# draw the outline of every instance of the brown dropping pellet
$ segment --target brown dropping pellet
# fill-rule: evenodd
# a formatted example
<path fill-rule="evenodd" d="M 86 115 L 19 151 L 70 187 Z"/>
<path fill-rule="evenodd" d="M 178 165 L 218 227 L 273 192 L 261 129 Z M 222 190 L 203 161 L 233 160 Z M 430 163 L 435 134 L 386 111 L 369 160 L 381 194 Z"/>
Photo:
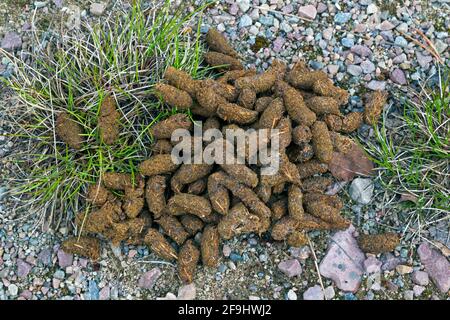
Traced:
<path fill-rule="evenodd" d="M 145 244 L 156 254 L 162 258 L 167 260 L 172 261 L 177 259 L 177 254 L 175 250 L 161 233 L 155 229 L 151 228 L 148 229 L 144 239 Z"/>
<path fill-rule="evenodd" d="M 217 67 L 220 70 L 238 70 L 243 69 L 243 66 L 241 62 L 237 59 L 231 56 L 226 55 L 218 52 L 211 51 L 204 54 L 204 58 L 207 64 L 213 67 Z"/>
<path fill-rule="evenodd" d="M 210 110 L 205 108 L 198 103 L 200 102 L 194 101 L 193 105 L 190 109 L 191 113 L 194 115 L 196 115 L 202 117 L 207 118 L 215 116 L 215 110 Z"/>
<path fill-rule="evenodd" d="M 297 90 L 290 86 L 286 83 L 282 81 L 277 81 L 277 90 L 283 98 L 284 103 L 286 110 L 293 121 L 303 125 L 310 126 L 316 121 L 316 114 L 307 107 L 305 103 L 301 94 Z"/>
<path fill-rule="evenodd" d="M 112 195 L 102 184 L 96 183 L 98 184 L 93 184 L 88 187 L 86 201 L 94 205 L 95 206 L 100 206 L 104 204 Z"/>
<path fill-rule="evenodd" d="M 308 244 L 308 239 L 306 233 L 302 231 L 295 231 L 288 235 L 287 242 L 288 245 L 294 247 L 300 247 Z"/>
<path fill-rule="evenodd" d="M 203 129 L 203 133 L 208 130 L 211 129 L 215 129 L 219 130 L 221 129 L 221 125 L 219 119 L 216 117 L 209 117 L 204 121 L 202 131 Z"/>
<path fill-rule="evenodd" d="M 102 141 L 106 144 L 110 145 L 114 143 L 117 139 L 119 135 L 119 125 L 120 115 L 116 101 L 112 96 L 107 96 L 101 104 L 100 109 L 98 122 L 98 126 L 100 133 L 100 137 Z"/>
<path fill-rule="evenodd" d="M 298 224 L 298 220 L 295 219 L 289 216 L 283 216 L 282 218 L 275 222 L 272 228 L 271 235 L 273 239 L 277 241 L 281 241 L 286 240 L 289 235 L 297 229 Z"/>
<path fill-rule="evenodd" d="M 217 177 L 222 185 L 226 187 L 236 197 L 240 199 L 243 203 L 250 211 L 252 213 L 256 215 L 260 218 L 261 222 L 259 233 L 266 232 L 270 225 L 271 210 L 266 206 L 264 202 L 259 199 L 255 192 L 250 188 L 240 183 L 235 179 L 223 172 L 218 172 Z"/>
<path fill-rule="evenodd" d="M 299 89 L 308 90 L 312 90 L 314 84 L 317 80 L 328 79 L 327 74 L 320 70 L 314 71 L 310 71 L 306 65 L 304 61 L 298 61 L 286 76 L 287 81 L 294 87 Z"/>
<path fill-rule="evenodd" d="M 221 167 L 227 174 L 234 178 L 241 183 L 242 183 L 249 187 L 254 188 L 258 185 L 258 177 L 257 173 L 256 173 L 244 164 L 222 164 Z"/>
<path fill-rule="evenodd" d="M 181 192 L 183 185 L 192 183 L 206 176 L 210 173 L 213 168 L 213 165 L 203 164 L 182 164 L 174 174 L 172 177 L 171 184 L 172 190 L 176 192 Z"/>
<path fill-rule="evenodd" d="M 314 82 L 312 90 L 317 94 L 321 96 L 323 96 L 332 97 L 336 99 L 340 105 L 343 105 L 347 103 L 349 98 L 349 92 L 344 89 L 335 86 L 332 81 L 328 78 L 324 78 L 318 80 Z"/>
<path fill-rule="evenodd" d="M 241 91 L 238 98 L 237 103 L 241 106 L 247 109 L 253 109 L 256 99 L 256 93 L 253 89 L 249 88 L 245 88 L 241 90 Z"/>
<path fill-rule="evenodd" d="M 280 165 L 279 172 L 284 176 L 285 180 L 284 182 L 289 182 L 300 186 L 301 184 L 300 173 L 299 175 L 298 169 L 295 163 L 291 162 L 287 156 L 288 155 L 282 154 L 280 156 Z M 280 183 L 284 181 L 279 182 Z"/>
<path fill-rule="evenodd" d="M 284 152 L 281 150 L 285 150 L 291 143 L 292 139 L 292 123 L 289 117 L 283 117 L 279 122 L 276 128 L 278 130 L 279 140 L 279 148 L 280 152 Z"/>
<path fill-rule="evenodd" d="M 201 219 L 194 215 L 182 215 L 180 221 L 186 231 L 192 236 L 196 235 L 198 232 L 202 230 L 204 226 L 204 222 Z"/>
<path fill-rule="evenodd" d="M 219 82 L 211 79 L 206 79 L 201 82 L 197 82 L 203 85 L 197 88 L 198 90 L 202 90 L 202 86 L 206 84 L 216 93 L 220 96 L 226 100 L 230 102 L 234 102 L 238 99 L 239 93 L 239 91 L 233 86 L 226 83 Z"/>
<path fill-rule="evenodd" d="M 180 109 L 184 110 L 190 108 L 193 103 L 192 97 L 185 91 L 176 88 L 176 87 L 169 85 L 160 83 L 155 85 L 155 94 L 165 103 L 171 107 Z"/>
<path fill-rule="evenodd" d="M 235 85 L 239 90 L 246 88 L 251 88 L 257 93 L 267 92 L 272 88 L 279 77 L 282 77 L 286 69 L 286 65 L 282 62 L 278 60 L 274 60 L 270 68 L 266 71 L 260 74 L 248 77 L 243 77 L 236 80 Z"/>
<path fill-rule="evenodd" d="M 118 190 L 125 190 L 125 189 L 133 186 L 131 174 L 110 172 L 105 172 L 103 176 L 103 180 L 102 181 L 104 186 L 109 189 Z"/>
<path fill-rule="evenodd" d="M 286 183 L 284 182 L 280 182 L 282 183 L 279 183 L 273 186 L 272 189 L 273 194 L 280 194 L 284 192 L 286 185 Z"/>
<path fill-rule="evenodd" d="M 287 154 L 291 162 L 300 163 L 306 162 L 312 159 L 314 155 L 314 151 L 312 146 L 308 143 L 305 143 L 301 145 L 296 145 L 292 146 L 287 150 Z"/>
<path fill-rule="evenodd" d="M 200 252 L 198 248 L 194 244 L 193 240 L 187 240 L 181 248 L 178 257 L 178 273 L 181 280 L 186 283 L 191 283 L 193 282 L 196 269 L 198 262 L 200 258 Z"/>
<path fill-rule="evenodd" d="M 312 215 L 305 212 L 301 219 L 298 220 L 297 229 L 298 231 L 309 230 L 332 230 L 333 226 L 326 222 Z"/>
<path fill-rule="evenodd" d="M 324 163 L 322 163 L 316 159 L 312 159 L 310 160 L 305 162 L 297 165 L 297 166 L 301 179 L 304 179 L 313 176 L 317 174 L 326 173 L 328 170 L 328 165 Z"/>
<path fill-rule="evenodd" d="M 55 130 L 58 137 L 62 139 L 66 144 L 73 148 L 77 150 L 81 150 L 84 140 L 83 135 L 83 130 L 82 126 L 75 121 L 70 114 L 66 112 L 63 112 L 58 115 L 56 122 Z"/>
<path fill-rule="evenodd" d="M 365 104 L 364 115 L 364 120 L 366 124 L 373 125 L 377 123 L 380 116 L 387 101 L 388 93 L 383 91 L 375 91 L 370 94 L 366 100 Z"/>
<path fill-rule="evenodd" d="M 253 69 L 251 69 L 233 70 L 225 72 L 221 77 L 217 79 L 218 82 L 225 83 L 230 83 L 234 84 L 235 81 L 240 78 L 248 76 L 252 76 L 256 75 L 256 71 L 253 67 Z"/>
<path fill-rule="evenodd" d="M 179 164 L 173 163 L 172 159 L 171 154 L 161 154 L 159 155 L 153 155 L 148 159 L 142 162 L 139 166 L 139 171 L 142 175 L 149 176 L 162 174 L 174 172 L 179 166 Z"/>
<path fill-rule="evenodd" d="M 204 218 L 206 219 L 202 220 L 207 224 L 217 225 L 223 216 L 216 212 L 212 212 L 212 214 Z"/>
<path fill-rule="evenodd" d="M 288 202 L 289 201 L 285 198 L 283 198 L 272 203 L 271 207 L 272 215 L 272 221 L 276 221 L 280 219 L 287 214 Z"/>
<path fill-rule="evenodd" d="M 351 138 L 343 135 L 336 132 L 330 132 L 330 137 L 332 142 L 333 148 L 335 151 L 340 152 L 345 154 L 351 150 L 355 144 Z"/>
<path fill-rule="evenodd" d="M 276 98 L 271 101 L 266 109 L 262 113 L 259 118 L 258 127 L 260 129 L 271 129 L 275 128 L 282 117 L 285 110 L 282 99 L 280 98 Z"/>
<path fill-rule="evenodd" d="M 168 201 L 167 207 L 171 215 L 175 215 L 192 214 L 197 216 L 201 218 L 205 218 L 211 214 L 212 210 L 210 202 L 207 198 L 200 196 L 184 193 L 179 193 L 171 197 Z"/>
<path fill-rule="evenodd" d="M 125 220 L 122 224 L 126 225 L 128 229 L 127 236 L 126 241 L 128 244 L 139 245 L 143 243 L 145 235 L 144 231 L 149 227 L 150 227 L 152 223 L 151 218 L 148 213 L 146 214 L 141 214 L 139 218 Z"/>
<path fill-rule="evenodd" d="M 186 72 L 182 70 L 177 69 L 173 67 L 169 66 L 166 71 L 164 75 L 164 79 L 168 81 L 169 84 L 175 87 L 180 90 L 187 92 L 189 95 L 194 96 L 196 89 L 196 81 L 192 79 L 192 77 Z"/>
<path fill-rule="evenodd" d="M 134 218 L 138 216 L 142 210 L 144 206 L 144 195 L 145 183 L 144 178 L 138 177 L 135 186 L 132 186 L 125 188 L 124 197 L 123 201 L 122 208 L 128 218 Z"/>
<path fill-rule="evenodd" d="M 203 193 L 206 189 L 207 185 L 206 178 L 202 178 L 188 185 L 187 193 L 192 194 L 199 195 Z"/>
<path fill-rule="evenodd" d="M 293 128 L 292 135 L 292 140 L 295 144 L 300 145 L 307 143 L 311 140 L 312 136 L 311 131 L 309 127 L 304 125 L 300 125 Z"/>
<path fill-rule="evenodd" d="M 258 197 L 265 203 L 266 203 L 269 201 L 272 194 L 272 187 L 267 185 L 266 185 L 259 183 L 255 190 Z"/>
<path fill-rule="evenodd" d="M 152 153 L 155 154 L 170 154 L 172 150 L 172 145 L 168 139 L 160 139 L 153 145 L 152 149 Z"/>
<path fill-rule="evenodd" d="M 95 261 L 100 258 L 101 250 L 101 244 L 99 240 L 95 238 L 84 236 L 78 237 L 73 237 L 66 240 L 62 243 L 61 247 L 64 252 L 71 254 L 75 254 L 84 257 L 88 258 Z"/>
<path fill-rule="evenodd" d="M 225 187 L 220 184 L 220 174 L 212 173 L 208 178 L 207 186 L 209 199 L 210 199 L 213 210 L 223 215 L 227 215 L 230 205 L 230 199 L 228 191 Z"/>
<path fill-rule="evenodd" d="M 218 231 L 222 239 L 228 240 L 235 236 L 246 233 L 257 232 L 259 229 L 259 224 L 260 218 L 257 216 L 250 213 L 243 203 L 238 203 L 231 208 L 229 214 L 223 217 L 220 221 L 218 225 Z"/>
<path fill-rule="evenodd" d="M 231 46 L 227 40 L 224 35 L 223 35 L 218 31 L 214 28 L 210 28 L 207 33 L 205 39 L 209 47 L 209 49 L 227 55 L 234 57 L 237 57 L 237 53 Z"/>
<path fill-rule="evenodd" d="M 230 103 L 223 103 L 218 106 L 217 111 L 217 115 L 222 119 L 229 122 L 240 124 L 248 124 L 256 121 L 258 116 L 258 112 L 251 110 L 247 109 L 236 104 Z"/>
<path fill-rule="evenodd" d="M 360 234 L 358 238 L 357 237 L 359 248 L 360 246 L 361 250 L 367 253 L 377 254 L 381 253 L 390 252 L 394 250 L 400 243 L 400 236 L 397 234 L 389 232 L 389 233 L 378 234 L 374 235 L 370 235 Z"/>
<path fill-rule="evenodd" d="M 288 191 L 288 211 L 290 216 L 295 219 L 299 219 L 303 216 L 304 212 L 303 205 L 303 194 L 301 190 L 298 186 L 294 185 L 290 185 Z"/>
<path fill-rule="evenodd" d="M 332 97 L 316 96 L 313 97 L 306 100 L 305 101 L 307 107 L 318 115 L 332 114 L 336 115 L 340 115 L 339 104 L 337 100 Z"/>
<path fill-rule="evenodd" d="M 167 214 L 163 214 L 160 218 L 155 221 L 162 229 L 166 235 L 175 241 L 178 245 L 182 245 L 189 236 L 189 234 L 183 227 L 179 220 L 175 217 Z"/>
<path fill-rule="evenodd" d="M 219 261 L 219 254 L 220 236 L 218 230 L 216 226 L 209 225 L 205 227 L 205 228 L 202 234 L 201 241 L 201 253 L 203 265 L 209 267 L 216 267 Z"/>
<path fill-rule="evenodd" d="M 319 176 L 313 176 L 302 180 L 302 188 L 304 192 L 317 192 L 321 193 L 325 191 L 333 182 L 333 179 L 329 177 Z"/>
<path fill-rule="evenodd" d="M 269 106 L 273 99 L 272 97 L 265 96 L 257 99 L 255 103 L 255 111 L 259 112 L 260 113 L 262 112 Z"/>
<path fill-rule="evenodd" d="M 332 160 L 333 147 L 328 129 L 326 124 L 322 121 L 316 121 L 313 125 L 311 129 L 312 135 L 312 143 L 315 155 L 321 162 L 327 163 Z"/>
<path fill-rule="evenodd" d="M 343 208 L 343 204 L 339 196 L 335 195 L 328 195 L 316 192 L 309 192 L 304 195 L 304 201 L 307 202 L 322 202 L 327 204 L 337 209 L 337 210 L 341 210 Z"/>
<path fill-rule="evenodd" d="M 202 80 L 198 84 L 195 98 L 196 96 L 197 101 L 202 108 L 206 109 L 208 113 L 216 114 L 215 113 L 219 104 L 225 103 L 228 101 L 216 92 L 213 87 L 214 83 L 213 84 L 214 80 L 210 79 Z"/>
<path fill-rule="evenodd" d="M 99 233 L 101 234 L 112 225 L 116 222 L 120 221 L 122 214 L 121 203 L 118 201 L 107 201 L 100 209 L 93 211 L 89 213 L 83 212 L 78 213 L 75 217 L 75 225 L 77 226 L 78 230 L 84 233 Z"/>
<path fill-rule="evenodd" d="M 193 123 L 186 114 L 175 114 L 161 121 L 154 124 L 149 130 L 150 135 L 155 139 L 171 139 L 172 133 L 177 129 L 185 129 L 190 131 L 193 127 Z"/>
<path fill-rule="evenodd" d="M 167 186 L 166 177 L 160 175 L 150 176 L 147 182 L 145 192 L 145 196 L 148 207 L 150 212 L 154 214 L 155 218 L 159 218 L 163 212 L 166 205 L 166 201 L 165 194 Z"/>
<path fill-rule="evenodd" d="M 363 120 L 363 116 L 361 112 L 352 112 L 343 117 L 341 131 L 345 133 L 349 133 L 354 131 L 358 129 L 361 125 Z"/>
<path fill-rule="evenodd" d="M 333 114 L 328 114 L 324 116 L 324 120 L 327 125 L 329 130 L 332 131 L 341 131 L 343 123 L 343 121 L 341 117 Z"/>
<path fill-rule="evenodd" d="M 318 201 L 314 201 L 312 202 L 305 202 L 305 207 L 307 212 L 312 215 L 324 221 L 329 224 L 335 229 L 343 229 L 347 228 L 350 224 L 350 222 L 340 215 L 340 210 L 337 209 L 325 203 Z"/>

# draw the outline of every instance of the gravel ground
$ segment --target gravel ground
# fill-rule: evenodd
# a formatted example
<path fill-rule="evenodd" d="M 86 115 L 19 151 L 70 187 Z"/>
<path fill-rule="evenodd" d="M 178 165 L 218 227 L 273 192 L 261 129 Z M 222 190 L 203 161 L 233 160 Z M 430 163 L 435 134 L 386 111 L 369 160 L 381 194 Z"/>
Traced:
<path fill-rule="evenodd" d="M 385 191 L 376 179 L 356 179 L 339 192 L 345 201 L 344 215 L 353 219 L 353 227 L 338 233 L 314 232 L 309 233 L 313 247 L 289 248 L 286 244 L 269 242 L 252 235 L 224 242 L 220 267 L 216 270 L 199 267 L 194 285 L 182 286 L 174 266 L 161 261 L 144 247 L 125 246 L 120 247 L 104 246 L 101 260 L 95 263 L 65 253 L 59 249 L 59 243 L 68 236 L 68 228 L 43 232 L 33 229 L 34 221 L 30 219 L 20 225 L 0 220 L 0 299 L 176 299 L 291 299 L 449 299 L 450 271 L 448 258 L 430 246 L 427 240 L 437 240 L 449 247 L 449 223 L 445 222 L 426 231 L 423 239 L 411 241 L 406 237 L 393 253 L 376 256 L 363 254 L 354 240 L 358 232 L 392 230 L 403 232 L 398 216 L 401 210 L 396 203 L 388 203 Z M 417 87 L 422 79 L 432 78 L 436 71 L 433 58 L 403 35 L 412 33 L 415 27 L 421 29 L 434 44 L 442 59 L 449 65 L 450 25 L 450 5 L 449 1 L 404 1 L 397 7 L 389 1 L 362 0 L 358 1 L 222 0 L 208 10 L 203 18 L 202 33 L 212 26 L 226 34 L 250 67 L 267 68 L 273 58 L 280 58 L 290 63 L 306 58 L 313 69 L 323 69 L 339 85 L 349 89 L 351 96 L 347 111 L 362 111 L 364 94 L 371 90 L 387 90 L 400 94 L 409 87 Z M 30 45 L 29 31 L 31 18 L 35 14 L 39 22 L 56 30 L 61 23 L 79 15 L 80 19 L 100 19 L 111 12 L 111 1 L 104 6 L 87 1 L 52 0 L 45 1 L 5 0 L 0 5 L 0 45 L 27 59 L 26 52 Z M 7 157 L 18 147 L 5 135 L 10 131 L 3 116 L 15 102 L 8 91 L 0 86 L 0 158 L 1 182 L 13 168 Z M 8 219 L 15 217 L 17 204 L 3 195 L 7 187 L 0 182 L 0 212 Z M 7 77 L 13 72 L 7 59 L 0 62 L 0 76 Z M 372 139 L 373 129 L 364 126 L 357 132 L 361 139 Z M 401 110 L 392 100 L 393 112 Z M 360 191 L 361 184 L 373 186 Z M 361 198 L 369 199 L 368 203 L 361 203 Z M 387 125 L 396 126 L 394 120 Z"/>

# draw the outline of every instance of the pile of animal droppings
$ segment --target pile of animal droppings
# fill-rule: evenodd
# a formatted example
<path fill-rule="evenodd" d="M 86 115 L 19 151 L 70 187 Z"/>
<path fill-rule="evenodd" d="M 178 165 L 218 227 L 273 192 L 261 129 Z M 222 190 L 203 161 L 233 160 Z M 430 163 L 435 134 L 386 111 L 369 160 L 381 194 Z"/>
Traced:
<path fill-rule="evenodd" d="M 261 165 L 250 164 L 173 164 L 171 157 L 173 143 L 170 139 L 173 131 L 177 129 L 193 130 L 193 123 L 186 114 L 180 113 L 171 116 L 149 128 L 154 141 L 152 156 L 139 165 L 139 174 L 133 178 L 130 174 L 107 172 L 97 184 L 90 186 L 87 199 L 95 209 L 89 213 L 82 212 L 76 216 L 76 224 L 81 232 L 78 239 L 70 239 L 63 244 L 64 250 L 97 259 L 100 255 L 100 241 L 92 235 L 101 235 L 117 245 L 122 241 L 132 244 L 146 244 L 154 253 L 167 260 L 177 260 L 180 279 L 192 283 L 199 260 L 204 266 L 217 267 L 221 239 L 228 239 L 244 233 L 269 233 L 274 241 L 285 241 L 291 246 L 301 246 L 308 242 L 306 232 L 312 230 L 335 230 L 347 228 L 351 222 L 340 214 L 343 204 L 338 195 L 328 195 L 324 192 L 334 181 L 334 177 L 340 178 L 336 165 L 337 159 L 358 147 L 345 134 L 355 131 L 364 121 L 370 124 L 376 123 L 386 101 L 386 93 L 374 92 L 367 100 L 364 113 L 354 112 L 343 115 L 340 110 L 347 102 L 349 96 L 346 90 L 336 87 L 323 71 L 310 71 L 303 62 L 298 62 L 290 71 L 282 61 L 274 60 L 267 71 L 257 74 L 255 70 L 245 70 L 233 50 L 220 33 L 213 29 L 208 32 L 206 39 L 211 51 L 205 55 L 206 62 L 224 72 L 218 79 L 194 80 L 183 71 L 168 67 L 164 77 L 166 82 L 155 85 L 155 94 L 169 106 L 183 110 L 189 109 L 197 120 L 203 121 L 203 129 L 279 129 L 280 167 L 275 175 L 261 175 Z M 99 128 L 106 143 L 112 144 L 118 135 L 117 111 L 112 98 L 106 98 L 101 109 Z M 398 236 L 391 234 L 372 236 L 366 235 L 361 243 L 362 248 L 374 253 L 393 250 L 398 242 Z M 60 138 L 77 148 L 83 143 L 78 137 L 68 139 L 67 132 Z M 67 122 L 66 127 L 77 127 L 67 114 L 62 114 L 60 122 Z M 251 156 L 246 149 L 244 153 L 247 160 Z M 200 241 L 195 242 L 195 236 L 200 233 Z M 72 131 L 80 135 L 80 127 Z"/>

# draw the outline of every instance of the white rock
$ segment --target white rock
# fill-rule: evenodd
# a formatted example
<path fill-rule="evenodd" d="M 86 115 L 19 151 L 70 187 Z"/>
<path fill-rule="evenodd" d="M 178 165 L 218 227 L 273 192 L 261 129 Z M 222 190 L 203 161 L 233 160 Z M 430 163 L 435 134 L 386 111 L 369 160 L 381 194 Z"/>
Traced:
<path fill-rule="evenodd" d="M 194 300 L 196 296 L 196 288 L 194 284 L 192 283 L 188 285 L 181 286 L 178 291 L 178 295 L 177 299 L 180 300 Z"/>
<path fill-rule="evenodd" d="M 363 178 L 355 178 L 351 184 L 349 192 L 352 199 L 357 202 L 361 204 L 366 204 L 370 203 L 373 194 L 374 188 L 374 187 L 373 183 L 371 179 Z"/>
<path fill-rule="evenodd" d="M 92 3 L 90 7 L 90 12 L 92 15 L 99 16 L 103 15 L 104 12 L 106 8 L 105 4 L 101 3 Z"/>
<path fill-rule="evenodd" d="M 367 10 L 367 14 L 374 14 L 374 13 L 378 12 L 378 6 L 377 8 L 376 4 L 372 3 L 368 5 Z"/>
<path fill-rule="evenodd" d="M 287 294 L 287 298 L 290 300 L 297 300 L 297 295 L 294 290 L 290 289 Z"/>

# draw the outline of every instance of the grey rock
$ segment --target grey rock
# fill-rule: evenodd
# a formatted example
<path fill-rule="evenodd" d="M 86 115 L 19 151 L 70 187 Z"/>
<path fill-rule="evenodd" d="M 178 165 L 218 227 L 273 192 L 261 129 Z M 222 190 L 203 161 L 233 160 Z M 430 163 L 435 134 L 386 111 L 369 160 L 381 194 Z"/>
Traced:
<path fill-rule="evenodd" d="M 17 259 L 17 276 L 21 278 L 25 278 L 30 272 L 32 268 L 32 266 L 26 262 L 21 259 Z"/>
<path fill-rule="evenodd" d="M 61 249 L 59 249 L 57 253 L 58 261 L 58 263 L 61 268 L 65 268 L 72 265 L 73 261 L 73 255 L 65 252 Z"/>
<path fill-rule="evenodd" d="M 408 42 L 405 38 L 401 36 L 397 36 L 395 39 L 394 44 L 397 46 L 402 47 L 406 47 L 408 46 Z"/>
<path fill-rule="evenodd" d="M 400 23 L 396 28 L 397 31 L 405 33 L 408 31 L 408 24 L 403 22 L 404 23 Z"/>
<path fill-rule="evenodd" d="M 386 20 L 384 21 L 378 26 L 379 30 L 384 31 L 393 30 L 391 29 L 395 28 L 395 25 L 390 22 L 391 21 Z"/>
<path fill-rule="evenodd" d="M 347 72 L 352 75 L 354 76 L 358 76 L 362 74 L 363 71 L 361 66 L 355 65 L 349 65 L 347 68 Z"/>
<path fill-rule="evenodd" d="M 34 6 L 36 9 L 40 9 L 46 7 L 48 3 L 48 1 L 36 1 L 34 2 Z"/>
<path fill-rule="evenodd" d="M 392 62 L 395 64 L 400 64 L 406 61 L 407 57 L 406 54 L 403 53 L 393 58 Z"/>
<path fill-rule="evenodd" d="M 248 0 L 238 0 L 237 3 L 237 4 L 242 12 L 244 13 L 248 11 L 250 7 L 250 1 Z"/>
<path fill-rule="evenodd" d="M 366 9 L 367 14 L 373 14 L 378 12 L 378 6 L 377 8 L 376 4 L 372 3 L 368 5 L 367 10 Z"/>
<path fill-rule="evenodd" d="M 387 253 L 382 255 L 382 263 L 383 261 L 382 270 L 385 271 L 389 271 L 393 270 L 401 263 L 400 259 L 396 257 L 391 253 Z"/>
<path fill-rule="evenodd" d="M 356 292 L 360 285 L 364 269 L 363 268 L 363 263 L 365 259 L 364 253 L 359 248 L 356 240 L 353 235 L 355 228 L 351 225 L 347 230 L 336 232 L 332 237 L 326 254 L 320 264 L 319 269 L 322 276 L 332 279 L 338 288 L 345 291 Z"/>
<path fill-rule="evenodd" d="M 405 300 L 413 300 L 414 298 L 414 291 L 410 290 L 406 290 L 403 295 L 404 295 Z"/>
<path fill-rule="evenodd" d="M 334 286 L 328 286 L 324 291 L 324 295 L 327 300 L 332 300 L 335 296 L 335 291 L 333 287 Z"/>
<path fill-rule="evenodd" d="M 386 82 L 384 81 L 372 80 L 367 84 L 367 88 L 368 88 L 375 91 L 377 90 L 381 90 L 381 91 L 385 90 L 386 84 Z"/>
<path fill-rule="evenodd" d="M 38 255 L 38 260 L 40 261 L 45 265 L 50 265 L 51 263 L 51 259 L 52 253 L 50 249 L 43 249 Z"/>
<path fill-rule="evenodd" d="M 1 48 L 7 51 L 12 51 L 17 50 L 22 48 L 22 40 L 20 35 L 14 32 L 8 32 L 4 37 L 1 43 Z"/>
<path fill-rule="evenodd" d="M 349 192 L 352 199 L 357 202 L 361 204 L 366 204 L 370 203 L 373 194 L 374 188 L 374 186 L 372 180 L 367 178 L 357 178 L 352 181 L 352 182 L 350 186 Z"/>
<path fill-rule="evenodd" d="M 418 297 L 419 295 L 420 297 L 425 290 L 425 287 L 418 285 L 414 285 L 413 288 L 414 296 Z"/>
<path fill-rule="evenodd" d="M 302 272 L 302 269 L 300 264 L 298 260 L 296 259 L 290 259 L 281 262 L 278 264 L 278 268 L 286 275 L 289 277 L 299 276 Z"/>
<path fill-rule="evenodd" d="M 365 74 L 370 74 L 375 71 L 376 67 L 375 66 L 372 62 L 368 60 L 363 60 L 365 61 L 361 62 L 360 66 Z"/>
<path fill-rule="evenodd" d="M 441 40 L 439 39 L 435 41 L 435 47 L 437 51 L 441 54 L 445 52 L 448 47 L 448 45 L 444 42 Z"/>
<path fill-rule="evenodd" d="M 356 54 L 360 56 L 361 57 L 370 57 L 372 54 L 372 50 L 366 46 L 362 45 L 356 45 L 351 48 L 351 52 Z"/>
<path fill-rule="evenodd" d="M 390 79 L 395 83 L 402 85 L 403 85 L 407 84 L 407 80 L 404 71 L 399 68 L 397 68 L 393 70 L 390 75 Z"/>
<path fill-rule="evenodd" d="M 412 280 L 415 284 L 423 286 L 427 286 L 429 283 L 429 278 L 428 273 L 427 273 L 423 271 L 414 271 L 411 276 L 412 278 Z"/>
<path fill-rule="evenodd" d="M 144 273 L 140 278 L 138 282 L 138 286 L 145 289 L 152 289 L 158 279 L 161 275 L 162 273 L 160 269 L 156 267 L 149 271 Z"/>
<path fill-rule="evenodd" d="M 63 0 L 53 0 L 54 5 L 58 8 L 62 8 L 63 4 Z"/>
<path fill-rule="evenodd" d="M 315 286 L 308 288 L 303 294 L 303 299 L 306 300 L 324 300 L 324 294 L 320 285 L 315 285 Z"/>
<path fill-rule="evenodd" d="M 57 270 L 53 275 L 53 277 L 59 280 L 63 280 L 65 278 L 65 274 L 64 271 L 60 270 Z"/>
<path fill-rule="evenodd" d="M 111 290 L 109 286 L 110 285 L 107 285 L 101 289 L 99 293 L 99 300 L 105 301 L 103 300 L 109 300 L 111 296 Z"/>
<path fill-rule="evenodd" d="M 443 293 L 445 293 L 450 290 L 450 264 L 446 258 L 436 250 L 430 246 L 431 245 L 425 242 L 419 246 L 418 251 L 419 257 L 427 272 L 439 290 Z"/>
<path fill-rule="evenodd" d="M 350 19 L 351 17 L 351 13 L 348 13 L 340 12 L 336 14 L 334 18 L 334 22 L 338 24 L 343 24 L 347 23 Z"/>
<path fill-rule="evenodd" d="M 225 257 L 229 257 L 231 253 L 232 250 L 231 249 L 229 245 L 225 244 L 222 249 L 222 252 Z"/>
<path fill-rule="evenodd" d="M 377 273 L 381 271 L 382 262 L 377 259 L 377 258 L 373 256 L 369 256 L 364 262 L 364 268 L 366 273 L 368 274 Z"/>
<path fill-rule="evenodd" d="M 420 66 L 424 69 L 428 69 L 430 65 L 430 64 L 433 60 L 432 56 L 423 54 L 421 52 L 417 51 L 416 52 L 417 62 L 418 62 Z"/>
<path fill-rule="evenodd" d="M 309 19 L 314 20 L 317 14 L 317 10 L 315 6 L 311 5 L 307 5 L 305 6 L 301 6 L 299 9 L 298 13 L 300 17 L 303 17 Z"/>
<path fill-rule="evenodd" d="M 252 25 L 252 20 L 249 15 L 245 14 L 241 17 L 239 24 L 239 28 L 244 28 Z"/>

